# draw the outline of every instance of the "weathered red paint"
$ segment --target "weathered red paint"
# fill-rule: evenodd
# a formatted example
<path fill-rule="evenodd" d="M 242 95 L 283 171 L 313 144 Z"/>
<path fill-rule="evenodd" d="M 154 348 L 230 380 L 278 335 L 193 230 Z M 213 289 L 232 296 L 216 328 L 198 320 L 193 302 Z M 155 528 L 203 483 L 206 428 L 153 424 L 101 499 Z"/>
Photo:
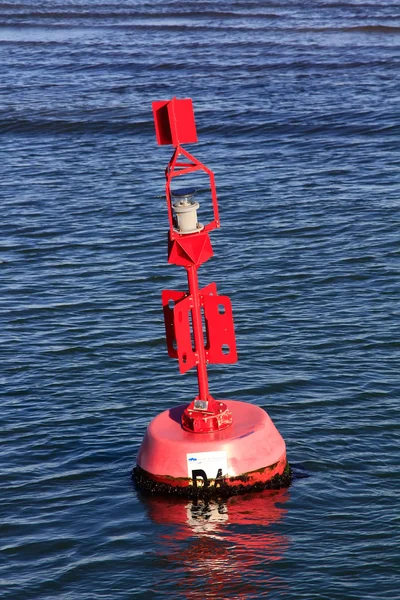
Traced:
<path fill-rule="evenodd" d="M 179 487 L 186 487 L 194 483 L 188 471 L 188 455 L 199 453 L 226 452 L 227 473 L 222 473 L 224 483 L 233 487 L 241 483 L 249 485 L 259 482 L 266 483 L 278 474 L 282 475 L 286 466 L 286 447 L 283 439 L 267 413 L 259 407 L 251 404 L 230 400 L 223 400 L 232 414 L 232 425 L 224 430 L 196 435 L 183 429 L 181 425 L 182 415 L 186 407 L 182 405 L 163 412 L 154 418 L 149 425 L 137 458 L 137 465 L 147 473 L 148 477 L 156 482 Z M 211 486 L 216 484 L 217 472 L 213 476 L 211 472 L 208 478 Z"/>
<path fill-rule="evenodd" d="M 257 406 L 232 400 L 215 400 L 209 392 L 207 363 L 232 363 L 238 360 L 231 303 L 227 296 L 218 295 L 215 282 L 199 290 L 198 268 L 213 255 L 209 232 L 220 225 L 214 175 L 211 170 L 184 149 L 180 144 L 198 141 L 191 100 L 174 99 L 152 103 L 158 144 L 171 144 L 176 147 L 166 170 L 166 193 L 169 221 L 168 262 L 186 268 L 188 283 L 188 291 L 165 290 L 162 295 L 168 354 L 177 359 L 181 374 L 194 367 L 197 371 L 199 394 L 191 403 L 165 411 L 154 418 L 148 427 L 137 458 L 137 465 L 149 481 L 176 488 L 211 486 L 217 488 L 223 484 L 225 489 L 258 484 L 266 484 L 276 476 L 282 476 L 287 466 L 285 443 L 266 412 Z M 202 227 L 190 227 L 187 233 L 180 233 L 179 224 L 175 226 L 173 213 L 171 183 L 174 178 L 184 176 L 202 170 L 209 176 L 214 219 Z"/>

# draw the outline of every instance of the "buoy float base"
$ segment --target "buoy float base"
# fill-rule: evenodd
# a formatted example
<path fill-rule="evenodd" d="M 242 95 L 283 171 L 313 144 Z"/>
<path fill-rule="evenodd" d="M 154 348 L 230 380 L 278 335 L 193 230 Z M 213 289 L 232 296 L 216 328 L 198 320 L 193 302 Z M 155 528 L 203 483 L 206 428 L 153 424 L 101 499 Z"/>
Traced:
<path fill-rule="evenodd" d="M 224 430 L 207 433 L 196 433 L 185 431 L 181 424 L 182 415 L 187 405 L 177 406 L 158 415 L 152 420 L 148 427 L 137 457 L 137 467 L 133 469 L 132 475 L 137 485 L 141 490 L 155 494 L 164 494 L 182 496 L 191 498 L 198 497 L 228 496 L 271 488 L 275 489 L 289 486 L 291 482 L 291 471 L 287 462 L 285 442 L 266 412 L 259 407 L 248 403 L 230 400 L 223 400 L 232 414 L 232 425 Z"/>

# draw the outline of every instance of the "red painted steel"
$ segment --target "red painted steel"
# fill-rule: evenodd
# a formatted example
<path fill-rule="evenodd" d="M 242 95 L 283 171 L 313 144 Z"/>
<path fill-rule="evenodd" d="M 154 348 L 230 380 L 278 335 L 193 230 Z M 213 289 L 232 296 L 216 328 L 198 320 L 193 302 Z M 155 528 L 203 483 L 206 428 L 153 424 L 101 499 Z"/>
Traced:
<path fill-rule="evenodd" d="M 212 283 L 197 292 L 200 304 L 200 311 L 204 319 L 206 340 L 204 357 L 206 364 L 213 363 L 221 364 L 226 363 L 233 363 L 237 361 L 237 354 L 231 303 L 227 296 L 221 296 L 217 294 L 216 284 Z M 193 296 L 184 291 L 164 290 L 162 294 L 162 298 L 168 355 L 173 358 L 178 358 L 181 374 L 187 371 L 199 361 L 199 355 L 195 351 L 195 346 L 192 334 L 192 310 L 194 306 Z M 199 332 L 198 337 L 200 345 L 204 345 L 204 340 Z"/>
<path fill-rule="evenodd" d="M 237 361 L 236 339 L 235 337 L 231 301 L 227 296 L 213 295 L 203 295 L 204 317 L 205 317 L 207 341 L 206 352 L 206 359 L 208 363 L 233 363 Z"/>
<path fill-rule="evenodd" d="M 201 304 L 203 304 L 204 300 L 204 296 L 213 295 L 217 295 L 217 287 L 215 282 L 212 282 L 200 290 L 200 296 Z"/>
<path fill-rule="evenodd" d="M 202 316 L 204 316 L 206 341 L 205 348 L 205 363 L 232 363 L 237 361 L 237 355 L 231 303 L 227 296 L 221 296 L 217 294 L 217 288 L 214 282 L 198 291 Z M 192 322 L 193 297 L 185 291 L 165 290 L 162 293 L 162 300 L 168 353 L 170 357 L 177 358 L 182 361 L 185 367 L 181 372 L 185 372 L 195 365 L 198 357 L 194 351 L 194 345 L 191 332 Z M 192 353 L 195 357 L 192 361 L 188 361 L 186 357 Z"/>
<path fill-rule="evenodd" d="M 203 334 L 201 313 L 199 293 L 197 271 L 196 265 L 194 265 L 187 269 L 189 292 L 192 299 L 192 321 L 194 340 L 194 346 L 198 355 L 197 370 L 199 393 L 199 399 L 201 400 L 208 401 L 209 397 L 208 381 Z"/>
<path fill-rule="evenodd" d="M 216 431 L 221 431 L 229 427 L 232 423 L 233 418 L 231 413 L 225 402 L 217 401 L 209 394 L 207 400 L 208 401 L 207 410 L 200 410 L 196 407 L 197 401 L 201 399 L 198 395 L 189 406 L 187 406 L 183 412 L 181 420 L 182 426 L 186 431 L 197 433 L 208 433 Z"/>
<path fill-rule="evenodd" d="M 175 96 L 172 100 L 166 101 L 157 101 L 152 103 L 153 113 L 155 124 L 157 143 L 161 145 L 171 144 L 177 146 L 182 143 L 193 143 L 197 142 L 197 135 L 193 107 L 191 99 L 177 99 Z"/>
<path fill-rule="evenodd" d="M 166 193 L 169 223 L 168 262 L 186 268 L 188 281 L 188 292 L 165 290 L 162 297 L 168 352 L 169 356 L 178 359 L 180 372 L 184 373 L 196 365 L 199 390 L 198 396 L 188 407 L 182 417 L 182 426 L 189 430 L 202 433 L 226 428 L 231 425 L 232 417 L 225 404 L 216 402 L 209 393 L 207 370 L 207 363 L 231 363 L 237 361 L 237 355 L 231 304 L 228 296 L 217 296 L 215 283 L 199 291 L 197 269 L 213 255 L 208 232 L 220 226 L 215 180 L 213 172 L 200 161 L 184 149 L 181 144 L 197 141 L 197 136 L 192 103 L 191 99 L 173 99 L 169 101 L 161 101 L 153 102 L 153 111 L 158 144 L 172 144 L 175 148 L 166 170 Z M 213 214 L 213 219 L 196 233 L 181 234 L 175 227 L 172 200 L 171 184 L 174 178 L 185 176 L 202 171 L 209 176 Z"/>
<path fill-rule="evenodd" d="M 175 304 L 184 298 L 188 294 L 185 292 L 170 290 L 164 290 L 162 293 L 162 301 L 166 334 L 166 338 L 168 354 L 172 358 L 178 358 L 177 346 L 174 322 L 174 308 Z"/>
<path fill-rule="evenodd" d="M 237 361 L 236 344 L 230 298 L 218 295 L 216 284 L 212 283 L 199 291 L 198 287 L 197 270 L 195 264 L 187 269 L 189 292 L 166 290 L 162 292 L 162 298 L 168 354 L 179 361 L 180 372 L 185 373 L 196 365 L 199 385 L 199 394 L 182 414 L 182 425 L 185 429 L 198 433 L 204 433 L 216 430 L 221 430 L 231 425 L 232 417 L 225 403 L 215 401 L 209 393 L 206 364 L 211 363 L 231 363 Z M 205 410 L 200 410 L 196 406 L 198 399 L 208 402 Z M 203 317 L 205 324 L 206 345 L 204 340 Z"/>
<path fill-rule="evenodd" d="M 278 481 L 288 481 L 288 477 L 285 442 L 264 410 L 251 404 L 230 400 L 222 401 L 213 398 L 209 392 L 207 363 L 231 363 L 238 360 L 231 303 L 227 296 L 218 295 L 216 283 L 211 283 L 199 290 L 198 268 L 213 255 L 209 232 L 220 225 L 214 176 L 211 170 L 181 147 L 181 143 L 197 141 L 191 101 L 174 99 L 153 103 L 158 144 L 171 144 L 176 147 L 166 170 L 166 195 L 169 221 L 168 262 L 186 268 L 189 291 L 165 290 L 162 295 L 168 354 L 177 359 L 181 374 L 196 366 L 199 391 L 197 396 L 190 404 L 170 409 L 155 417 L 148 427 L 137 457 L 137 464 L 146 478 L 166 489 L 180 488 L 181 493 L 187 487 L 213 486 L 217 492 L 220 486 L 232 493 L 255 486 L 276 485 Z M 179 193 L 184 190 L 175 190 L 175 195 L 192 220 L 187 234 L 179 230 L 181 224 L 174 221 L 171 184 L 176 177 L 183 177 L 203 170 L 209 177 L 214 218 L 201 229 L 194 218 L 199 205 L 191 200 L 194 193 L 189 189 L 187 194 Z"/>
<path fill-rule="evenodd" d="M 248 403 L 230 400 L 224 400 L 233 418 L 232 425 L 227 429 L 196 435 L 182 428 L 181 419 L 186 407 L 182 405 L 157 415 L 149 425 L 138 455 L 137 464 L 150 475 L 154 481 L 174 486 L 186 487 L 194 482 L 190 464 L 195 468 L 196 462 L 190 463 L 188 457 L 210 453 L 219 453 L 222 467 L 225 484 L 234 487 L 241 482 L 250 485 L 262 482 L 266 483 L 276 475 L 282 475 L 286 466 L 286 447 L 283 439 L 267 413 L 259 407 Z M 211 486 L 217 478 L 218 458 L 206 473 Z"/>
<path fill-rule="evenodd" d="M 204 227 L 205 231 L 209 231 L 220 227 L 220 223 L 218 205 L 216 190 L 215 178 L 213 172 L 200 161 L 178 144 L 166 169 L 166 191 L 167 205 L 169 214 L 170 226 L 170 235 L 172 239 L 180 235 L 174 231 L 173 222 L 171 188 L 172 179 L 175 177 L 180 177 L 196 171 L 203 171 L 209 176 L 214 219 Z M 181 159 L 182 156 L 186 158 L 186 162 Z"/>
<path fill-rule="evenodd" d="M 193 308 L 193 297 L 189 295 L 177 302 L 173 310 L 174 328 L 180 372 L 183 374 L 199 363 L 199 356 L 195 349 L 195 347 L 191 332 L 193 316 L 192 310 Z"/>
<path fill-rule="evenodd" d="M 187 268 L 193 265 L 199 266 L 213 256 L 213 253 L 210 239 L 208 233 L 203 230 L 199 233 L 182 235 L 173 239 L 169 236 L 168 251 L 168 263 L 183 266 Z"/>

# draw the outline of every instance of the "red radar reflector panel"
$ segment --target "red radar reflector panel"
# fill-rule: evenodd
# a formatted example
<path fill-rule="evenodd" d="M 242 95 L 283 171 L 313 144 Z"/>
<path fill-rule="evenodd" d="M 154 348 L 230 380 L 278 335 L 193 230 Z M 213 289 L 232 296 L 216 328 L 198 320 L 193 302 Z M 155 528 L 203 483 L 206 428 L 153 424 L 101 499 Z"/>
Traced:
<path fill-rule="evenodd" d="M 186 143 L 194 143 L 198 141 L 192 101 L 190 98 L 186 99 L 181 99 L 173 98 L 172 100 L 166 101 L 157 101 L 152 103 L 157 142 L 160 146 L 170 144 L 176 146 Z"/>
<path fill-rule="evenodd" d="M 162 293 L 162 301 L 164 317 L 168 355 L 173 358 L 178 358 L 177 345 L 174 323 L 174 307 L 176 303 L 185 298 L 186 293 L 182 291 L 172 290 L 164 290 Z"/>
<path fill-rule="evenodd" d="M 228 296 L 209 295 L 204 297 L 204 314 L 206 325 L 207 342 L 206 351 L 206 356 L 209 363 L 233 363 L 238 360 L 231 302 Z"/>
<path fill-rule="evenodd" d="M 170 357 L 178 359 L 179 363 L 180 372 L 184 373 L 197 364 L 197 354 L 193 348 L 191 329 L 191 321 L 192 297 L 181 291 L 171 290 L 164 290 L 162 293 L 162 300 L 166 333 L 168 353 Z"/>
<path fill-rule="evenodd" d="M 191 332 L 192 328 L 192 316 L 191 314 L 193 302 L 191 295 L 177 302 L 174 308 L 174 328 L 175 332 L 179 365 L 180 372 L 184 373 L 197 364 L 198 355 L 193 348 L 192 336 Z"/>
<path fill-rule="evenodd" d="M 204 302 L 204 297 L 206 296 L 213 295 L 217 296 L 217 287 L 215 282 L 212 282 L 200 290 L 200 297 L 203 304 Z"/>

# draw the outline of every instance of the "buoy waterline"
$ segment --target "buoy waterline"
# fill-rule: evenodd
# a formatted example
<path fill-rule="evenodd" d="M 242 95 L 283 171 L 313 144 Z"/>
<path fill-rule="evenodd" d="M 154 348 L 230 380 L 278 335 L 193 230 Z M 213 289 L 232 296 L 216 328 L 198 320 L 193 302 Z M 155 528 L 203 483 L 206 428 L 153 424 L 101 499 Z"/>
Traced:
<path fill-rule="evenodd" d="M 137 464 L 132 473 L 137 485 L 145 491 L 191 497 L 230 495 L 269 488 L 287 487 L 291 480 L 291 471 L 287 462 L 285 442 L 266 412 L 258 406 L 236 400 L 214 399 L 209 392 L 207 364 L 233 363 L 238 360 L 231 303 L 229 297 L 218 294 L 216 284 L 212 283 L 199 290 L 197 271 L 200 266 L 213 256 L 209 232 L 220 226 L 215 179 L 212 171 L 181 146 L 185 144 L 197 142 L 197 136 L 192 99 L 175 99 L 153 102 L 153 112 L 158 145 L 171 144 L 175 149 L 166 170 L 166 196 L 169 221 L 168 262 L 187 269 L 188 291 L 163 290 L 162 297 L 168 355 L 178 360 L 181 374 L 196 367 L 199 393 L 189 404 L 172 407 L 155 417 L 148 426 L 137 456 Z M 201 171 L 208 175 L 210 184 L 213 218 L 208 224 L 200 224 L 196 218 L 200 205 L 195 199 L 196 192 L 194 188 L 172 189 L 173 179 Z"/>

